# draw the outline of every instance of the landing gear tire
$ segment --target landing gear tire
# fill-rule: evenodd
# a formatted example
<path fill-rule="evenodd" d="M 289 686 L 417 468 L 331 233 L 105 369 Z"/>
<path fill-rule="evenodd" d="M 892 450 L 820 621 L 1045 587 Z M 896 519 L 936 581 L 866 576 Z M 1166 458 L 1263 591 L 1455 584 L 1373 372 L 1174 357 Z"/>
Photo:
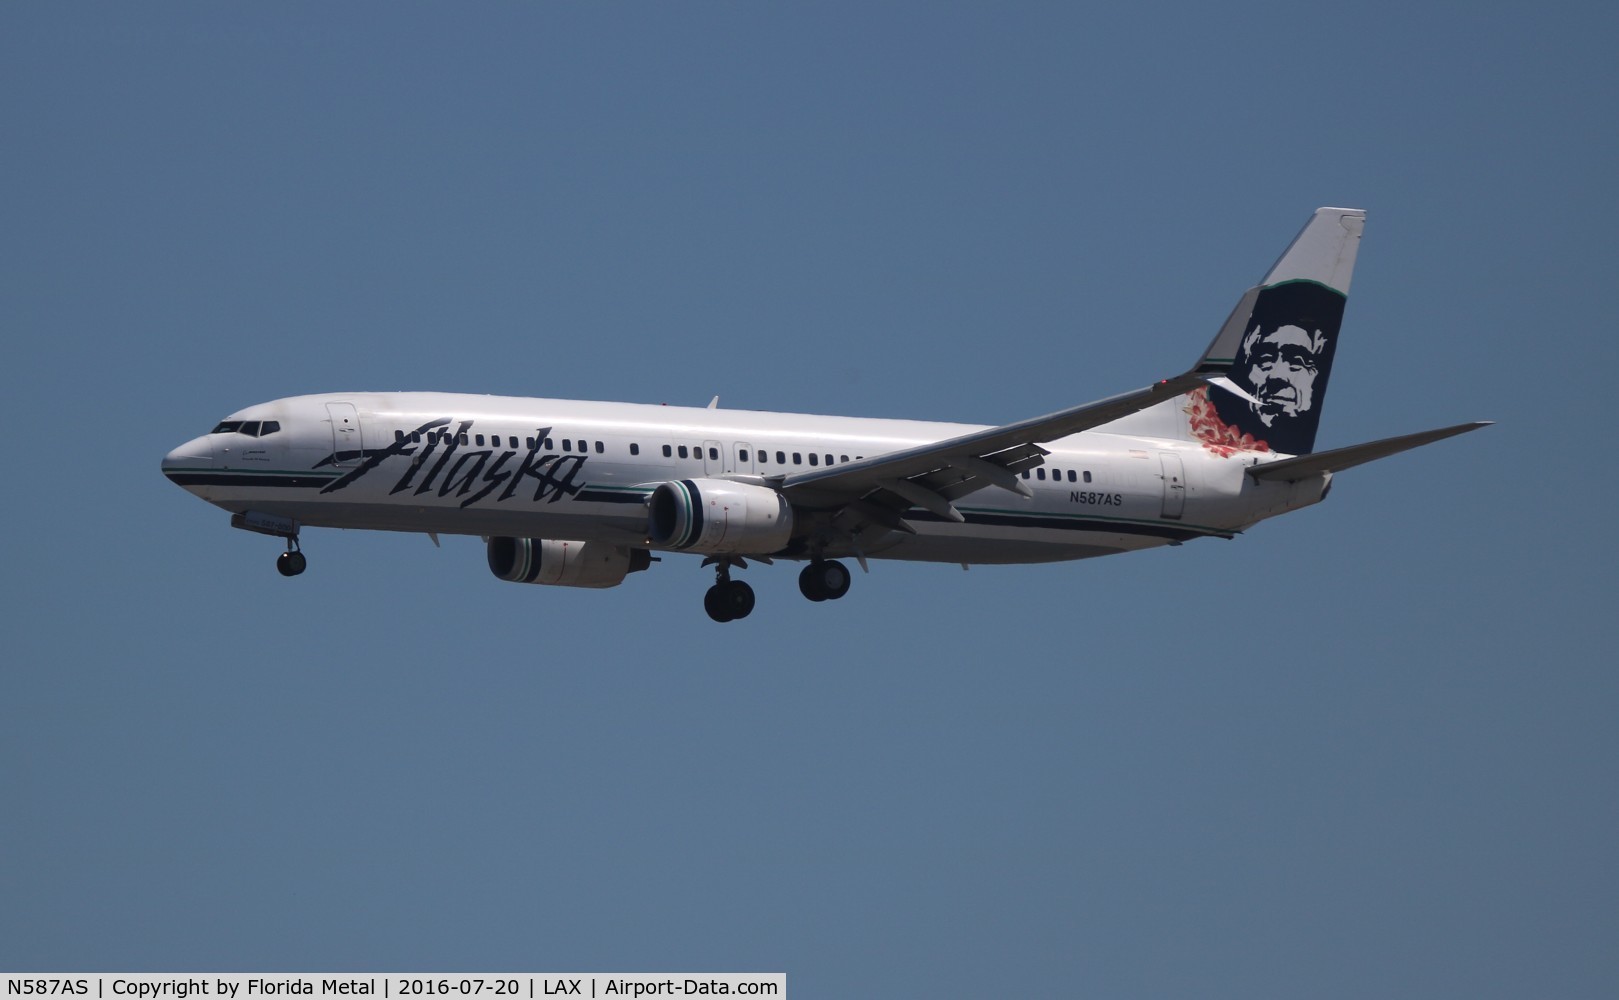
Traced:
<path fill-rule="evenodd" d="M 726 622 L 746 618 L 755 606 L 755 595 L 751 586 L 741 580 L 716 582 L 705 594 L 704 607 L 708 615 L 716 622 Z"/>
<path fill-rule="evenodd" d="M 297 576 L 305 571 L 307 564 L 305 556 L 300 551 L 289 550 L 278 556 L 276 564 L 278 572 L 285 577 Z"/>
<path fill-rule="evenodd" d="M 814 560 L 801 571 L 799 577 L 800 590 L 807 599 L 816 602 L 839 599 L 847 593 L 852 581 L 851 575 L 845 566 L 838 561 Z"/>

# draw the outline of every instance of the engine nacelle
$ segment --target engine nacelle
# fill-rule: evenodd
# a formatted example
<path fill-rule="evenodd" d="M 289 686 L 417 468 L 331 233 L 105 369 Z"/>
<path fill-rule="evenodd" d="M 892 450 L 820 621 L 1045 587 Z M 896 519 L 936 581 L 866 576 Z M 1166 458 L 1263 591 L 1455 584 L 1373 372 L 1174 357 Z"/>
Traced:
<path fill-rule="evenodd" d="M 646 570 L 652 561 L 648 550 L 597 542 L 503 537 L 491 537 L 486 544 L 489 568 L 497 578 L 510 582 L 589 588 L 608 588 L 620 585 L 628 573 Z"/>
<path fill-rule="evenodd" d="M 711 479 L 669 481 L 657 487 L 650 500 L 649 538 L 660 547 L 706 554 L 770 554 L 787 546 L 793 527 L 792 507 L 781 494 L 765 486 Z"/>

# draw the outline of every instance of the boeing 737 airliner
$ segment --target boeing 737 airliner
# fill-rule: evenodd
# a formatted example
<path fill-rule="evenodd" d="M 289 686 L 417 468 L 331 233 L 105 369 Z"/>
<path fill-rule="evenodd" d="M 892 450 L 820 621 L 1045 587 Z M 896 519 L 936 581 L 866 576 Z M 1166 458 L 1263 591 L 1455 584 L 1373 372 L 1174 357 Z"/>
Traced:
<path fill-rule="evenodd" d="M 804 561 L 799 587 L 811 601 L 836 600 L 848 591 L 852 576 L 840 559 L 903 559 L 968 564 L 1070 560 L 1235 534 L 1264 519 L 1320 502 L 1337 471 L 1487 425 L 1475 422 L 1323 452 L 1313 449 L 1365 216 L 1361 210 L 1320 208 L 1259 285 L 1246 292 L 1200 361 L 1186 372 L 1133 392 L 999 427 L 700 408 L 417 392 L 349 392 L 284 398 L 242 409 L 168 454 L 161 465 L 169 480 L 232 514 L 231 525 L 287 540 L 276 566 L 287 577 L 305 571 L 299 531 L 310 526 L 483 536 L 492 574 L 510 582 L 607 589 L 652 564 L 654 552 L 697 553 L 717 574 L 703 605 L 716 622 L 745 618 L 755 595 L 732 571 L 778 559 Z"/>

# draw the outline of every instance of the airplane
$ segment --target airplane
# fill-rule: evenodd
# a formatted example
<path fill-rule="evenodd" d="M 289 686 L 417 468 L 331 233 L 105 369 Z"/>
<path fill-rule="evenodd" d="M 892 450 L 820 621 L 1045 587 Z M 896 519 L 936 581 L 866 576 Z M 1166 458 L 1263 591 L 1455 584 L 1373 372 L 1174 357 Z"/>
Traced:
<path fill-rule="evenodd" d="M 798 561 L 800 591 L 811 601 L 838 600 L 851 588 L 850 557 L 869 573 L 869 560 L 896 559 L 973 565 L 1072 560 L 1236 535 L 1265 519 L 1319 503 L 1339 471 L 1489 425 L 1476 421 L 1317 453 L 1314 444 L 1366 213 L 1358 209 L 1320 208 L 1258 285 L 1246 291 L 1198 362 L 1182 374 L 1103 400 L 1000 426 L 719 409 L 717 397 L 707 408 L 423 392 L 349 392 L 287 397 L 241 409 L 162 459 L 166 478 L 231 515 L 231 526 L 286 540 L 276 568 L 288 578 L 304 572 L 303 527 L 335 527 L 480 536 L 492 575 L 508 582 L 588 588 L 613 588 L 666 553 L 697 554 L 716 573 L 703 607 L 717 623 L 747 618 L 755 606 L 753 588 L 731 574 L 753 562 Z"/>

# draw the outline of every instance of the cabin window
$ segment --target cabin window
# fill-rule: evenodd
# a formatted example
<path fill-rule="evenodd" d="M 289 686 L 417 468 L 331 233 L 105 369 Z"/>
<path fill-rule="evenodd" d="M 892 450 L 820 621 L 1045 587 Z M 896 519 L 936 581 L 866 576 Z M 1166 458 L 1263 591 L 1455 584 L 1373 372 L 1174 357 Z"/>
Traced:
<path fill-rule="evenodd" d="M 595 444 L 595 450 L 597 454 L 603 454 L 605 450 L 603 442 L 597 441 Z"/>
<path fill-rule="evenodd" d="M 629 454 L 633 456 L 639 456 L 639 447 L 638 443 L 629 443 Z"/>
<path fill-rule="evenodd" d="M 746 463 L 749 461 L 749 453 L 747 449 L 740 449 L 738 453 L 739 462 Z"/>
<path fill-rule="evenodd" d="M 1067 481 L 1071 483 L 1075 482 L 1077 477 L 1074 470 L 1070 469 L 1071 470 L 1067 470 Z"/>
<path fill-rule="evenodd" d="M 467 432 L 460 432 L 457 438 L 459 445 L 464 446 L 469 444 Z"/>
<path fill-rule="evenodd" d="M 527 437 L 525 440 L 525 446 L 531 451 L 536 449 L 536 439 L 532 437 Z"/>
<path fill-rule="evenodd" d="M 1030 479 L 1030 473 L 1028 470 L 1024 470 L 1021 474 L 1021 478 L 1026 480 Z"/>
<path fill-rule="evenodd" d="M 708 449 L 710 460 L 718 461 L 719 457 L 718 449 L 711 447 Z"/>
<path fill-rule="evenodd" d="M 796 465 L 802 464 L 802 457 L 801 453 L 795 452 L 792 455 L 793 463 Z"/>
<path fill-rule="evenodd" d="M 1046 479 L 1046 472 L 1044 468 L 1038 468 L 1036 471 L 1036 478 L 1042 482 Z"/>
<path fill-rule="evenodd" d="M 412 432 L 410 436 L 413 443 L 421 444 L 422 438 L 421 432 Z"/>
<path fill-rule="evenodd" d="M 678 454 L 680 458 L 684 459 L 689 457 L 688 446 L 682 445 L 678 447 Z"/>
<path fill-rule="evenodd" d="M 776 460 L 777 464 L 786 464 L 786 460 L 785 453 L 781 451 L 776 451 Z"/>
<path fill-rule="evenodd" d="M 475 444 L 480 447 L 484 445 L 485 441 L 484 435 L 478 433 L 475 437 Z"/>
<path fill-rule="evenodd" d="M 1092 482 L 1092 473 L 1088 470 L 1083 472 L 1083 480 L 1086 484 Z"/>
<path fill-rule="evenodd" d="M 545 438 L 543 442 L 544 448 L 548 450 L 554 449 L 553 439 L 549 438 Z"/>
<path fill-rule="evenodd" d="M 402 443 L 405 439 L 405 435 L 402 430 L 396 429 L 394 433 L 394 436 L 396 443 Z"/>
<path fill-rule="evenodd" d="M 663 456 L 667 458 L 672 457 L 672 447 L 667 444 L 661 447 Z"/>
<path fill-rule="evenodd" d="M 847 464 L 850 460 L 847 455 L 839 455 L 840 464 Z"/>

